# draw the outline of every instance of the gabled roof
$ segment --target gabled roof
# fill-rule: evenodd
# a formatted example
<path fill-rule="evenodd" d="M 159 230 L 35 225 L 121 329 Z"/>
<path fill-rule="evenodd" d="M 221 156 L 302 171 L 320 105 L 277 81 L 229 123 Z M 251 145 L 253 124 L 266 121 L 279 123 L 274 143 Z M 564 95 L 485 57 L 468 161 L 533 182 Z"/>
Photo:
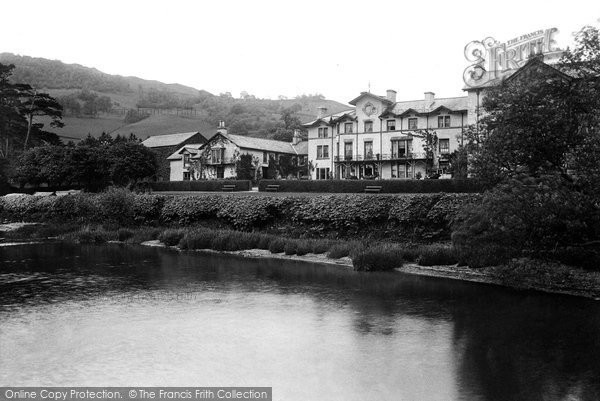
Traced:
<path fill-rule="evenodd" d="M 206 144 L 189 144 L 183 146 L 173 153 L 168 157 L 167 156 L 167 160 L 179 160 L 183 157 L 181 155 L 184 151 L 188 151 L 190 154 L 195 155 L 199 153 L 199 149 L 200 149 Z"/>
<path fill-rule="evenodd" d="M 361 99 L 365 97 L 370 97 L 382 102 L 390 104 L 394 103 L 388 99 L 386 98 L 388 97 L 376 95 L 369 92 L 361 92 L 361 94 L 357 97 L 349 102 L 349 104 L 356 106 L 357 102 Z"/>
<path fill-rule="evenodd" d="M 295 147 L 289 142 L 261 138 L 221 133 L 216 133 L 209 141 L 208 143 L 202 146 L 210 146 L 210 142 L 211 142 L 220 136 L 230 141 L 242 149 L 249 149 L 269 152 L 278 153 L 290 154 L 294 155 L 299 154 L 296 149 L 301 149 L 301 147 L 305 145 L 298 146 L 303 142 L 301 142 Z"/>
<path fill-rule="evenodd" d="M 396 102 L 391 112 L 397 116 L 401 116 L 412 113 L 417 114 L 422 114 L 433 113 L 444 110 L 444 109 L 449 112 L 456 112 L 468 110 L 468 97 L 464 96 L 465 97 L 439 98 L 434 98 L 433 102 L 422 100 Z"/>
<path fill-rule="evenodd" d="M 292 146 L 296 152 L 297 155 L 308 155 L 308 142 L 307 140 L 303 140 L 297 144 Z"/>
<path fill-rule="evenodd" d="M 355 110 L 353 109 L 349 109 L 333 114 L 327 115 L 321 118 L 316 118 L 318 119 L 303 124 L 303 126 L 308 128 L 321 124 L 321 123 L 325 124 L 329 124 L 332 122 L 331 121 L 344 115 L 355 116 Z"/>
<path fill-rule="evenodd" d="M 152 136 L 143 141 L 142 144 L 147 147 L 153 148 L 157 147 L 176 146 L 189 139 L 200 132 L 198 131 L 193 131 L 195 132 L 179 133 Z"/>

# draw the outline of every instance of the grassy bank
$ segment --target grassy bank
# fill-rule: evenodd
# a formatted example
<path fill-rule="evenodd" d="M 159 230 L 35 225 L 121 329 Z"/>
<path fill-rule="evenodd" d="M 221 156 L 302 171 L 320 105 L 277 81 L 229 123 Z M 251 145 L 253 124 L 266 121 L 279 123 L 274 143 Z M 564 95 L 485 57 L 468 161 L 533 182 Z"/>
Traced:
<path fill-rule="evenodd" d="M 5 240 L 14 242 L 53 238 L 81 243 L 94 243 L 99 244 L 111 241 L 119 241 L 130 244 L 138 244 L 159 239 L 163 244 L 185 250 L 209 250 L 239 253 L 245 256 L 296 258 L 309 261 L 342 260 L 344 264 L 350 262 L 356 271 L 375 271 L 398 270 L 406 273 L 494 284 L 520 289 L 528 289 L 556 293 L 561 293 L 600 299 L 600 273 L 568 266 L 554 262 L 527 258 L 515 259 L 504 265 L 473 269 L 459 263 L 455 252 L 449 244 L 403 244 L 375 241 L 357 241 L 289 238 L 271 234 L 199 227 L 191 227 L 180 229 L 150 227 L 116 228 L 97 225 L 57 224 L 39 224 L 24 226 L 1 234 Z"/>

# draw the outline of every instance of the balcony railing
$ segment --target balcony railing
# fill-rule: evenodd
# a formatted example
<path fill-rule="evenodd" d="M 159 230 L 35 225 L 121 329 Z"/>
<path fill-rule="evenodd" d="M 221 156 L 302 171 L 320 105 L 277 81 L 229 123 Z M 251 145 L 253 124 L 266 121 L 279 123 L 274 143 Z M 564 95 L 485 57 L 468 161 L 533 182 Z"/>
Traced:
<path fill-rule="evenodd" d="M 425 152 L 407 152 L 409 153 L 388 154 L 384 154 L 380 155 L 378 154 L 363 156 L 365 155 L 341 156 L 335 156 L 335 162 L 368 162 L 404 160 L 414 160 L 425 159 L 426 157 Z"/>
<path fill-rule="evenodd" d="M 223 158 L 215 160 L 210 159 L 206 161 L 206 164 L 211 165 L 218 165 L 229 164 L 233 164 L 235 163 L 235 159 L 231 158 Z"/>

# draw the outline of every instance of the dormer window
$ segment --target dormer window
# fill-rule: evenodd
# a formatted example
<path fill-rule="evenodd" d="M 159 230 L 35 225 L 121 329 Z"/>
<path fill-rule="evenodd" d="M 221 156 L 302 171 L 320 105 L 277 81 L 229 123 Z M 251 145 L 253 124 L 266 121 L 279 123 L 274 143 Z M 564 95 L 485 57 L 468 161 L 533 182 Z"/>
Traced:
<path fill-rule="evenodd" d="M 322 127 L 318 128 L 318 138 L 328 138 L 328 128 L 326 127 Z"/>
<path fill-rule="evenodd" d="M 190 154 L 186 153 L 184 153 L 183 156 L 183 161 L 184 167 L 189 167 L 190 163 Z"/>
<path fill-rule="evenodd" d="M 411 130 L 416 130 L 418 125 L 418 118 L 408 118 L 408 129 Z"/>
<path fill-rule="evenodd" d="M 444 115 L 446 116 L 438 116 L 438 128 L 449 128 L 450 126 L 450 116 L 448 115 Z"/>
<path fill-rule="evenodd" d="M 392 120 L 387 120 L 387 131 L 395 131 L 396 129 L 396 120 L 394 119 Z"/>
<path fill-rule="evenodd" d="M 373 122 L 371 121 L 365 121 L 364 124 L 364 131 L 365 133 L 369 133 L 373 132 Z"/>
<path fill-rule="evenodd" d="M 212 163 L 222 163 L 224 158 L 224 153 L 225 149 L 223 148 L 219 148 L 215 149 L 212 149 L 211 152 L 211 159 Z"/>

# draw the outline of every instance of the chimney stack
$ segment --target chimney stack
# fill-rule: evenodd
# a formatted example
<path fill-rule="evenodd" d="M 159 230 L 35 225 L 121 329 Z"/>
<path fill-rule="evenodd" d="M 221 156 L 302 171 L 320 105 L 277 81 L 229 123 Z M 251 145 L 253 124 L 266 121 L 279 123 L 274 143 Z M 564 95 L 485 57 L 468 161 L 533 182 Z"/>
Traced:
<path fill-rule="evenodd" d="M 429 107 L 435 100 L 435 93 L 431 92 L 426 92 L 424 93 L 425 97 L 426 107 Z"/>
<path fill-rule="evenodd" d="M 397 92 L 395 90 L 389 89 L 388 89 L 386 93 L 386 95 L 387 99 L 394 103 L 396 103 L 396 96 Z"/>
<path fill-rule="evenodd" d="M 319 119 L 324 117 L 327 113 L 327 108 L 325 107 L 319 107 L 318 110 L 317 118 Z"/>
<path fill-rule="evenodd" d="M 292 145 L 297 145 L 300 141 L 301 143 L 300 130 L 296 129 L 295 129 L 293 134 Z"/>
<path fill-rule="evenodd" d="M 220 120 L 218 124 L 217 134 L 218 133 L 225 134 L 225 135 L 227 134 L 227 130 L 225 126 L 225 122 L 222 120 Z"/>

